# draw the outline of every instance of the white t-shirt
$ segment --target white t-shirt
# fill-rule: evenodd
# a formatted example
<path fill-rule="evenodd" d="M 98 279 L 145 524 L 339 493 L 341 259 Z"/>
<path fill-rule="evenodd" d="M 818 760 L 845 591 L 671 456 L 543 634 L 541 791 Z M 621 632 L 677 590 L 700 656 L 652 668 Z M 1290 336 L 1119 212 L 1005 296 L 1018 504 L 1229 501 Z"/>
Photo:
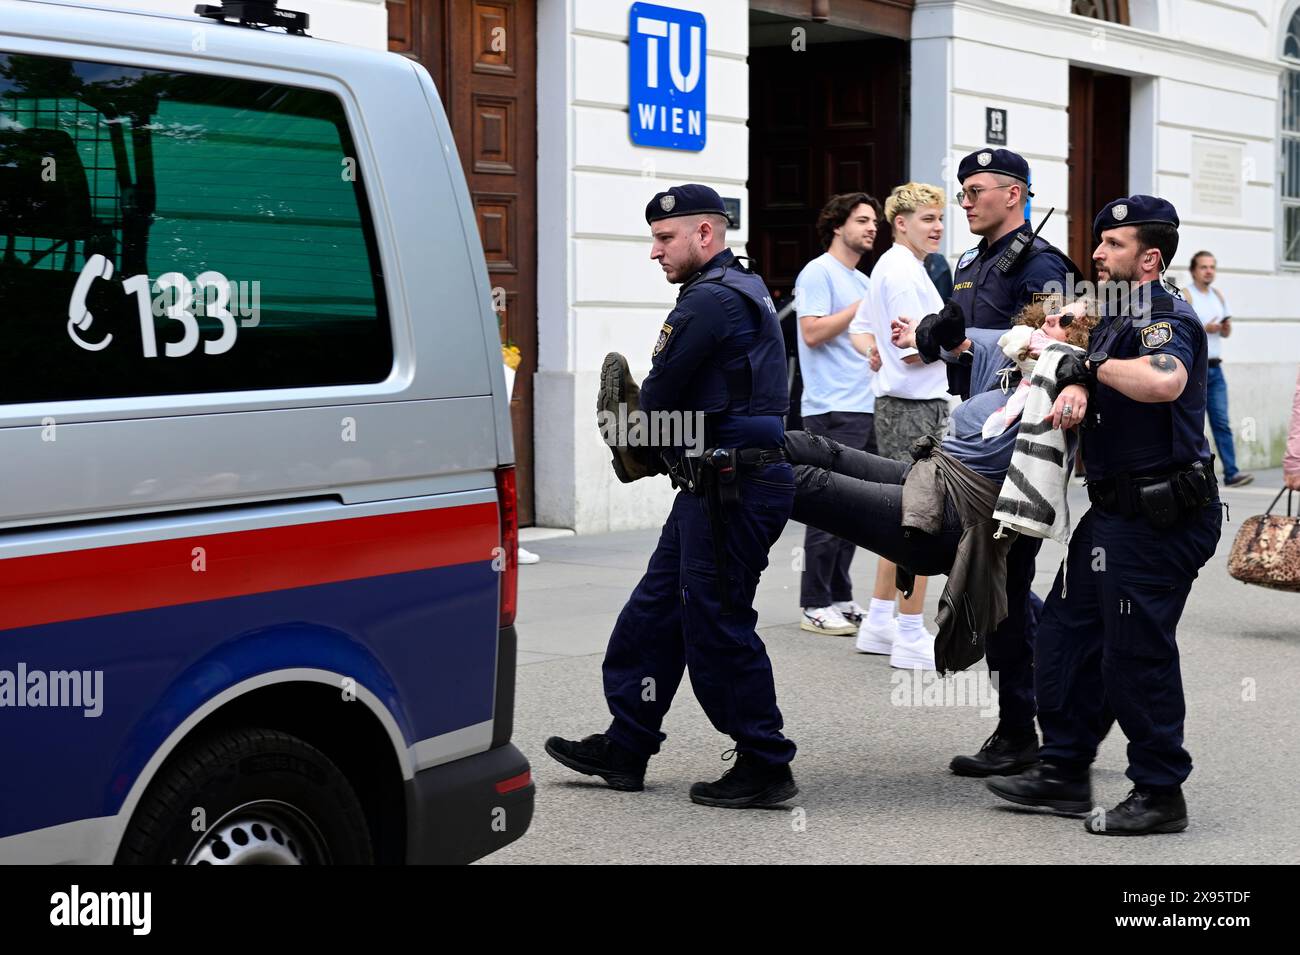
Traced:
<path fill-rule="evenodd" d="M 1201 293 L 1194 283 L 1186 288 L 1193 308 L 1204 325 L 1214 322 L 1220 322 L 1228 313 L 1225 302 L 1216 295 L 1213 286 Z M 1208 334 L 1208 358 L 1215 359 L 1221 358 L 1222 346 L 1222 334 Z"/>
<path fill-rule="evenodd" d="M 847 332 L 812 348 L 805 343 L 801 334 L 796 336 L 803 387 L 800 411 L 804 417 L 831 412 L 873 412 L 875 398 L 872 388 L 872 374 L 868 359 L 855 350 Z M 872 282 L 863 272 L 847 267 L 828 252 L 809 262 L 798 275 L 795 285 L 797 317 L 830 315 L 848 307 L 865 296 Z"/>
<path fill-rule="evenodd" d="M 881 256 L 872 272 L 870 289 L 849 327 L 850 333 L 870 332 L 875 335 L 882 363 L 873 381 L 876 395 L 910 399 L 948 398 L 946 365 L 942 362 L 908 364 L 903 357 L 917 354 L 916 349 L 901 349 L 891 343 L 891 321 L 901 316 L 917 319 L 941 311 L 943 303 L 921 260 L 902 244 L 895 244 Z"/>

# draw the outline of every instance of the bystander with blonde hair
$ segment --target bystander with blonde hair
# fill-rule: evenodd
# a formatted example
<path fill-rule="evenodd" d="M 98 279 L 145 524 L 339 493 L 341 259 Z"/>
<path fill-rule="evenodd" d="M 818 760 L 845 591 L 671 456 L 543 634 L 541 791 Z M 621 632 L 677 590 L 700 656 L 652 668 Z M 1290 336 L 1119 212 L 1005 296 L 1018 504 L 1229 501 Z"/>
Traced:
<path fill-rule="evenodd" d="M 874 379 L 876 440 L 880 455 L 897 461 L 911 462 L 910 450 L 915 440 L 928 435 L 940 441 L 948 424 L 947 374 L 942 363 L 926 364 L 914 348 L 901 348 L 891 343 L 891 323 L 898 318 L 918 319 L 942 310 L 944 304 L 924 266 L 926 256 L 940 249 L 946 196 L 942 187 L 911 181 L 893 189 L 884 206 L 885 220 L 893 229 L 894 245 L 880 257 L 872 273 L 872 283 L 849 326 L 851 341 L 864 355 L 873 338 L 882 363 Z M 888 654 L 894 667 L 934 669 L 934 634 L 924 627 L 923 612 L 926 578 L 917 576 L 910 596 L 903 596 L 895 619 L 896 566 L 883 558 L 879 560 L 871 605 L 857 635 L 859 652 Z"/>

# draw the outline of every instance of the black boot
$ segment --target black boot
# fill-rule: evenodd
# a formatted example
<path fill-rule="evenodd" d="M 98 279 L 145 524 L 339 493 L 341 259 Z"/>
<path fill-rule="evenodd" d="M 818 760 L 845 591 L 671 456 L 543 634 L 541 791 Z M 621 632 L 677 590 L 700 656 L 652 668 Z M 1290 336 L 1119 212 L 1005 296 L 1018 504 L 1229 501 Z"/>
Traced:
<path fill-rule="evenodd" d="M 1012 775 L 1020 773 L 1029 768 L 1037 761 L 1038 741 L 1036 733 L 1031 729 L 1027 733 L 1005 734 L 1000 728 L 985 741 L 978 753 L 971 756 L 957 756 L 950 762 L 950 769 L 954 774 L 970 777 L 984 777 L 996 775 Z"/>
<path fill-rule="evenodd" d="M 764 762 L 751 754 L 742 753 L 737 755 L 736 764 L 714 783 L 698 782 L 690 788 L 690 797 L 693 802 L 704 805 L 733 808 L 765 807 L 777 805 L 794 797 L 799 792 L 788 764 L 773 764 Z"/>
<path fill-rule="evenodd" d="M 641 791 L 644 787 L 644 777 L 648 760 L 635 754 L 616 743 L 604 734 L 595 734 L 578 741 L 571 741 L 556 737 L 549 738 L 544 745 L 548 754 L 563 765 L 580 773 L 603 777 L 610 788 L 621 791 Z"/>
<path fill-rule="evenodd" d="M 1187 809 L 1181 790 L 1157 793 L 1135 787 L 1115 809 L 1105 812 L 1104 819 L 1089 818 L 1085 826 L 1093 834 L 1124 836 L 1181 832 L 1188 827 Z"/>
<path fill-rule="evenodd" d="M 986 784 L 990 791 L 1004 799 L 1020 805 L 1042 807 L 1065 813 L 1087 813 L 1092 807 L 1089 775 L 1086 769 L 1081 773 L 1068 771 L 1050 762 L 1041 762 L 1018 775 L 990 779 Z"/>

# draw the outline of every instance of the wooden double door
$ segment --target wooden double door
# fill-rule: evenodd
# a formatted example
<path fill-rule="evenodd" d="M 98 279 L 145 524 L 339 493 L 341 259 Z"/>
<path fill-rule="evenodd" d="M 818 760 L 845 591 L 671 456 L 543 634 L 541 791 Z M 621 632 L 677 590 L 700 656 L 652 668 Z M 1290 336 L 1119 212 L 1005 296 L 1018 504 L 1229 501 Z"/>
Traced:
<path fill-rule="evenodd" d="M 819 212 L 831 195 L 862 190 L 883 200 L 903 180 L 906 149 L 907 46 L 892 38 L 822 44 L 813 52 L 794 51 L 787 45 L 750 49 L 750 145 L 749 192 L 751 211 L 748 250 L 777 300 L 788 299 L 799 270 L 823 251 L 815 228 Z M 882 222 L 874 248 L 884 251 L 892 242 L 889 228 Z M 860 268 L 868 271 L 874 257 L 865 256 Z"/>
<path fill-rule="evenodd" d="M 522 356 L 511 405 L 518 482 L 520 523 L 531 524 L 534 518 L 533 379 L 537 361 L 536 255 L 537 243 L 536 174 L 536 0 L 387 0 L 389 49 L 417 60 L 430 71 L 447 111 L 469 187 L 504 341 L 518 345 Z M 411 156 L 412 164 L 433 163 L 438 157 Z"/>

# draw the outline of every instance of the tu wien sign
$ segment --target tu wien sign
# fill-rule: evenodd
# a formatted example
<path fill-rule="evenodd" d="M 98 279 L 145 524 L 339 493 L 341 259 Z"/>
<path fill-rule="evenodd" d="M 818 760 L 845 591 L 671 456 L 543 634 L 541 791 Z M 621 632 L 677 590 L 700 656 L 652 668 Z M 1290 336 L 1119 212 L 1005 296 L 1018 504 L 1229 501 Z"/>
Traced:
<path fill-rule="evenodd" d="M 706 23 L 703 14 L 647 3 L 634 3 L 629 10 L 629 128 L 631 141 L 636 145 L 695 151 L 704 149 L 706 138 Z"/>

